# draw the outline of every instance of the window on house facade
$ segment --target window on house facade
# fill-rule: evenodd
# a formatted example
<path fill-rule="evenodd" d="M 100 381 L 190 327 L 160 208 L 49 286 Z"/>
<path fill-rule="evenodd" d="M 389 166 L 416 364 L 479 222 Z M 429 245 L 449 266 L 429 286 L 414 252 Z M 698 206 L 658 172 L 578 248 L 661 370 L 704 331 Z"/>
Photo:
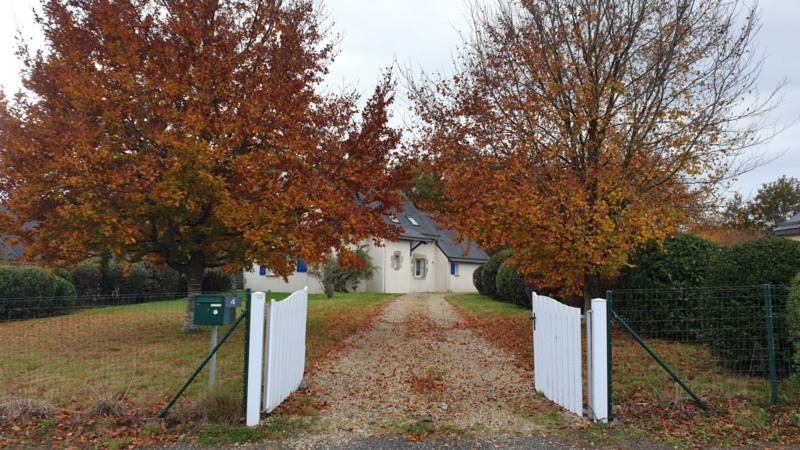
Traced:
<path fill-rule="evenodd" d="M 424 279 L 427 274 L 427 260 L 423 258 L 414 258 L 414 278 L 420 279 Z"/>
<path fill-rule="evenodd" d="M 307 273 L 308 271 L 308 267 L 307 263 L 303 260 L 301 259 L 297 259 L 296 264 L 296 272 L 301 273 Z"/>
<path fill-rule="evenodd" d="M 459 266 L 457 263 L 453 262 L 451 262 L 450 265 L 450 271 L 451 275 L 456 276 L 460 275 L 459 274 Z"/>
<path fill-rule="evenodd" d="M 275 275 L 271 270 L 264 266 L 259 266 L 259 275 L 262 276 L 275 276 Z"/>
<path fill-rule="evenodd" d="M 401 254 L 399 251 L 395 252 L 394 252 L 391 258 L 391 267 L 395 270 L 400 270 L 400 269 L 402 265 L 402 258 Z"/>

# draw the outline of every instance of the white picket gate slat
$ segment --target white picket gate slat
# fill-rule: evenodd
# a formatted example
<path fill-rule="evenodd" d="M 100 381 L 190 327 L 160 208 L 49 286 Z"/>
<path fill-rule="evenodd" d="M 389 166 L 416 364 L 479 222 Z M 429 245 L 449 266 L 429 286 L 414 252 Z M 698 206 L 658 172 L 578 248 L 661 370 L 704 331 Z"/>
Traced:
<path fill-rule="evenodd" d="M 549 399 L 578 415 L 583 415 L 583 405 L 581 335 L 581 309 L 570 307 L 546 296 L 540 296 L 534 293 L 532 298 L 534 323 L 533 337 L 534 357 L 534 380 L 537 391 L 541 392 Z"/>
<path fill-rule="evenodd" d="M 306 329 L 308 305 L 308 290 L 306 288 L 295 292 L 282 301 L 271 300 L 268 307 L 268 311 L 266 339 L 266 367 L 264 379 L 264 394 L 263 409 L 269 413 L 293 392 L 298 389 L 303 378 L 305 366 L 306 340 Z"/>

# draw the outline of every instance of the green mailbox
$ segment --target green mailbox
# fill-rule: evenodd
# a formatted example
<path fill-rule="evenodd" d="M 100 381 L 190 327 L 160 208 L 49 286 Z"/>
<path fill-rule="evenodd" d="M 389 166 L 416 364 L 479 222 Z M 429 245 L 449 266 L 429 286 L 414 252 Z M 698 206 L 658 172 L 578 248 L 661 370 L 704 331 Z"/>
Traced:
<path fill-rule="evenodd" d="M 199 295 L 195 297 L 195 302 L 194 325 L 211 325 L 216 326 L 233 324 L 236 314 L 236 307 L 226 307 L 225 302 L 227 298 L 223 295 Z"/>

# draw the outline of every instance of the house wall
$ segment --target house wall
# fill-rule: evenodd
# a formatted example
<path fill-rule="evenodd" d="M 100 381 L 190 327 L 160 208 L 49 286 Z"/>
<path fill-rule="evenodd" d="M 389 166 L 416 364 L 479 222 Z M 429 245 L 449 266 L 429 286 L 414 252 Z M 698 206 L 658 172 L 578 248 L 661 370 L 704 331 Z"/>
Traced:
<path fill-rule="evenodd" d="M 309 293 L 321 293 L 323 290 L 321 283 L 315 278 L 306 273 L 300 273 L 296 272 L 288 277 L 288 282 L 283 280 L 283 278 L 278 276 L 265 276 L 259 275 L 257 266 L 254 270 L 244 272 L 244 287 L 250 289 L 254 292 L 258 291 L 269 292 L 269 291 L 290 293 L 308 286 Z"/>
<path fill-rule="evenodd" d="M 385 248 L 381 246 L 375 246 L 373 239 L 361 241 L 360 246 L 364 246 L 372 261 L 373 268 L 373 277 L 363 283 L 365 292 L 384 292 L 384 269 L 383 271 L 385 255 L 384 257 Z"/>
<path fill-rule="evenodd" d="M 473 274 L 475 270 L 480 264 L 459 263 L 458 272 L 458 276 L 453 276 L 449 274 L 449 266 L 448 269 L 448 275 L 450 282 L 449 291 L 461 293 L 464 292 L 478 292 L 473 283 Z"/>
<path fill-rule="evenodd" d="M 406 273 L 410 280 L 410 292 L 433 292 L 437 291 L 436 274 L 441 269 L 436 262 L 436 252 L 439 251 L 434 242 L 420 245 L 412 253 Z M 413 260 L 416 258 L 423 258 L 427 260 L 427 275 L 422 279 L 414 278 L 414 271 Z"/>
<path fill-rule="evenodd" d="M 380 274 L 383 282 L 384 292 L 391 293 L 406 293 L 411 292 L 411 269 L 412 271 L 409 241 L 383 241 L 383 261 Z M 392 268 L 391 259 L 395 252 L 400 252 L 401 260 L 399 269 Z"/>
<path fill-rule="evenodd" d="M 447 257 L 437 246 L 435 249 L 435 290 L 438 292 L 450 292 L 450 277 L 449 273 L 450 265 Z"/>

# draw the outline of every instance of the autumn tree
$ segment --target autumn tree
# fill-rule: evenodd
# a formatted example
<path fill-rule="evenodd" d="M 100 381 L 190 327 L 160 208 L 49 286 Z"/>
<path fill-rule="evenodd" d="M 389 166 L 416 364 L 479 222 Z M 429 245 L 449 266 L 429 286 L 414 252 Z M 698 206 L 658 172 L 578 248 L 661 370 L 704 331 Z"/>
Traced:
<path fill-rule="evenodd" d="M 190 299 L 183 329 L 191 330 L 194 304 L 191 296 L 200 292 L 204 268 L 226 266 L 231 270 L 262 263 L 281 276 L 291 273 L 297 256 L 311 263 L 322 262 L 333 248 L 345 255 L 350 244 L 371 236 L 391 236 L 395 231 L 380 216 L 401 203 L 402 173 L 391 169 L 400 134 L 387 125 L 387 109 L 393 100 L 393 82 L 385 76 L 359 114 L 355 93 L 329 94 L 322 84 L 336 49 L 315 1 L 305 0 L 45 0 L 37 20 L 44 33 L 45 47 L 35 52 L 22 45 L 18 52 L 24 63 L 22 91 L 0 107 L 0 200 L 10 211 L 2 216 L 2 232 L 19 236 L 29 259 L 49 266 L 70 264 L 105 252 L 130 263 L 144 259 L 171 266 L 187 276 Z M 22 224 L 32 221 L 38 225 L 27 230 Z"/>
<path fill-rule="evenodd" d="M 632 250 L 648 241 L 664 239 L 685 223 L 691 207 L 703 203 L 716 184 L 733 173 L 746 149 L 764 138 L 757 118 L 771 107 L 774 96 L 758 97 L 752 93 L 761 62 L 753 55 L 753 40 L 758 24 L 754 6 L 748 9 L 728 0 L 502 0 L 489 6 L 474 5 L 471 11 L 472 29 L 458 55 L 452 77 L 408 75 L 419 121 L 416 144 L 434 157 L 446 200 L 441 218 L 465 236 L 486 246 L 513 248 L 512 262 L 539 287 L 560 288 L 564 295 L 581 295 L 586 299 L 600 294 L 601 280 L 615 276 L 628 263 Z"/>
<path fill-rule="evenodd" d="M 788 177 L 784 175 L 774 182 L 764 183 L 758 190 L 756 195 L 752 201 L 750 207 L 758 225 L 765 229 L 770 230 L 780 223 L 788 220 L 794 215 L 800 212 L 800 180 L 793 177 Z"/>

